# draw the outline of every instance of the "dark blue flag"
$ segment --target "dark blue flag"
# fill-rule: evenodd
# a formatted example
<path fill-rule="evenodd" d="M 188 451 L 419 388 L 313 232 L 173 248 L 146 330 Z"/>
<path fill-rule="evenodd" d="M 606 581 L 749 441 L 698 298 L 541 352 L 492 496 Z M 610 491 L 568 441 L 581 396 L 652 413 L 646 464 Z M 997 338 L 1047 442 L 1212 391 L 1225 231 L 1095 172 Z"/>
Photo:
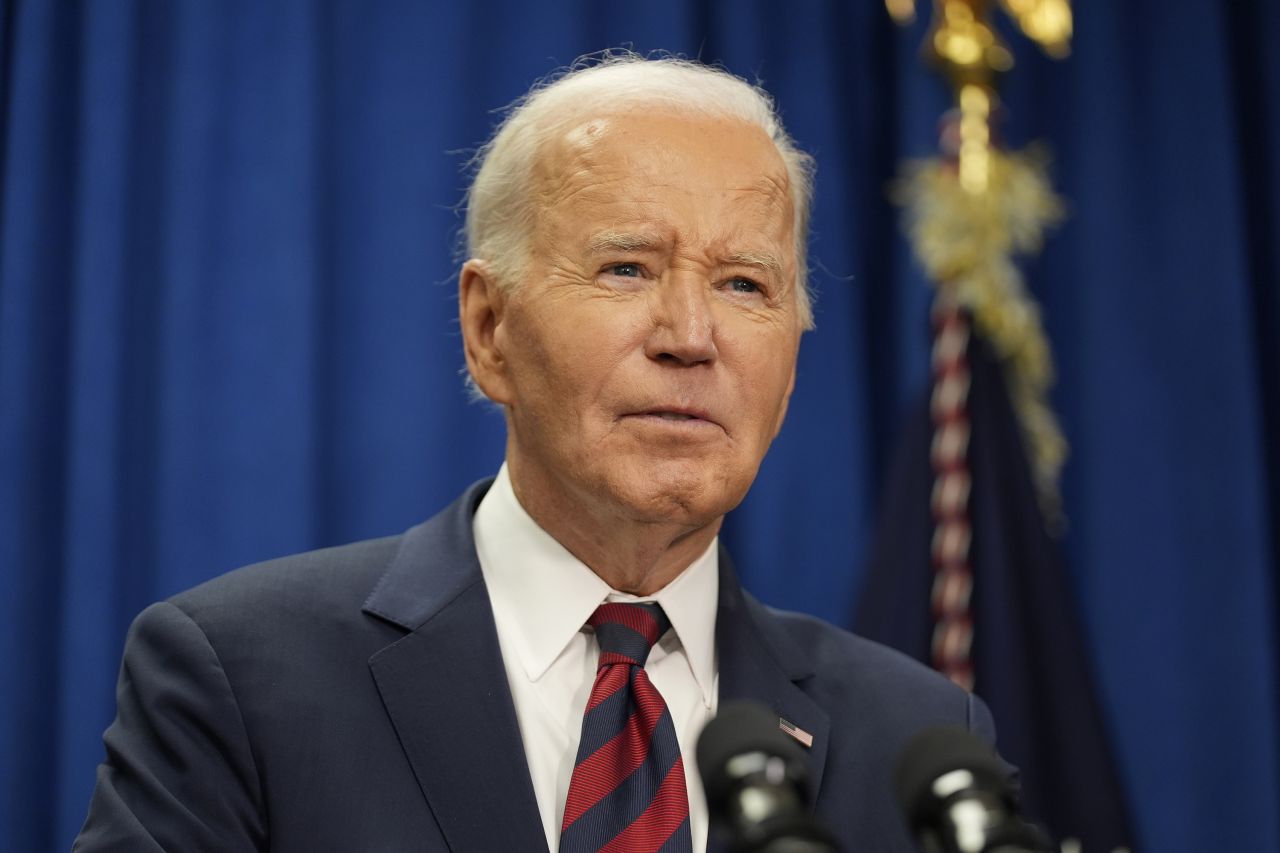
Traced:
<path fill-rule="evenodd" d="M 1046 531 L 1020 428 L 1007 394 L 1003 373 L 986 344 L 974 333 L 966 349 L 970 376 L 968 465 L 972 480 L 968 509 L 972 535 L 968 561 L 974 578 L 971 605 L 974 630 L 971 652 L 976 692 L 988 702 L 997 721 L 1000 753 L 1020 768 L 1024 810 L 1060 840 L 1077 839 L 1084 853 L 1109 853 L 1117 849 L 1136 849 L 1115 764 L 1087 661 L 1074 594 L 1055 539 Z M 930 600 L 933 575 L 931 547 L 935 521 L 930 502 L 935 474 L 929 457 L 934 426 L 926 403 L 907 425 L 887 477 L 871 559 L 859 600 L 856 629 L 859 633 L 929 663 L 933 622 Z"/>

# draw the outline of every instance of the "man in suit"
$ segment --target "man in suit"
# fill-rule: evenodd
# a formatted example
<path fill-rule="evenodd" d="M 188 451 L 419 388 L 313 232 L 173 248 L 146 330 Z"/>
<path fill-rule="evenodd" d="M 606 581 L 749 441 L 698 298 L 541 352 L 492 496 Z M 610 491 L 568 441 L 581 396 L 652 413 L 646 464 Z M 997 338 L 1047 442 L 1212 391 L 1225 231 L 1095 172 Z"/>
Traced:
<path fill-rule="evenodd" d="M 722 519 L 744 496 L 787 410 L 801 334 L 812 325 L 804 259 L 812 169 L 784 131 L 766 95 L 732 76 L 696 64 L 627 56 L 581 67 L 530 93 L 483 150 L 467 204 L 468 259 L 460 274 L 460 325 L 474 389 L 502 407 L 509 428 L 505 463 L 495 479 L 476 485 L 440 514 L 401 536 L 291 557 L 240 570 L 145 610 L 129 633 L 112 727 L 79 850 L 704 850 L 724 845 L 710 825 L 692 754 L 697 734 L 722 702 L 746 698 L 768 706 L 804 742 L 819 815 L 850 850 L 912 850 L 888 789 L 895 754 L 921 727 L 950 723 L 993 736 L 981 702 L 897 654 L 806 617 L 768 610 L 744 593 L 716 539 Z"/>

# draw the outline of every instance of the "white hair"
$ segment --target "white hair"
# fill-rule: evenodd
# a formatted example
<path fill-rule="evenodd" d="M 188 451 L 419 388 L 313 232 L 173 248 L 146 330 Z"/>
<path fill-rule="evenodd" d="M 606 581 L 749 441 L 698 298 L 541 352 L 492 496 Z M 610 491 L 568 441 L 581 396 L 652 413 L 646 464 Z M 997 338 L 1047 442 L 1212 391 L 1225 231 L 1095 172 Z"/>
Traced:
<path fill-rule="evenodd" d="M 795 214 L 795 244 L 798 302 L 804 328 L 812 328 L 812 308 L 807 276 L 807 243 L 814 170 L 813 157 L 799 149 L 784 129 L 772 98 L 762 89 L 726 71 L 671 56 L 649 58 L 625 50 L 584 57 L 565 70 L 538 83 L 511 107 L 491 139 L 478 151 L 473 161 L 478 167 L 466 197 L 465 243 L 468 256 L 487 260 L 500 286 L 509 288 L 519 281 L 530 254 L 530 241 L 537 212 L 533 205 L 535 168 L 544 146 L 584 119 L 630 106 L 659 106 L 683 113 L 720 118 L 736 118 L 761 128 L 773 142 L 785 165 Z"/>

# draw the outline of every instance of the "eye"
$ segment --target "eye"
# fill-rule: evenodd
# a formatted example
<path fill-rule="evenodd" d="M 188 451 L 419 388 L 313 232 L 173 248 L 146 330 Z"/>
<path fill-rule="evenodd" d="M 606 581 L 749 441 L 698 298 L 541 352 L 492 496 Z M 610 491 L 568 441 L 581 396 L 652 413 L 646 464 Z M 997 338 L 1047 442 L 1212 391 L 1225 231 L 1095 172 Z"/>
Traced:
<path fill-rule="evenodd" d="M 748 294 L 761 292 L 760 286 L 755 282 L 749 279 L 741 277 L 735 277 L 729 281 L 728 286 L 733 292 Z"/>
<path fill-rule="evenodd" d="M 640 264 L 632 263 L 620 263 L 610 265 L 605 268 L 605 272 L 621 277 L 641 277 L 643 274 L 643 269 Z"/>

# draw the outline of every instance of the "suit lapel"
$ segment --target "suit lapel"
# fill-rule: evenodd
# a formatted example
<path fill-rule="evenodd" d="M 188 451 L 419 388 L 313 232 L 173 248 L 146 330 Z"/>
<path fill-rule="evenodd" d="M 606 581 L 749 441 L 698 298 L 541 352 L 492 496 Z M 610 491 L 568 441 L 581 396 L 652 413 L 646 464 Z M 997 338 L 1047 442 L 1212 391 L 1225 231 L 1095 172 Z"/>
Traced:
<path fill-rule="evenodd" d="M 388 714 L 423 793 L 452 851 L 547 850 L 487 593 L 475 553 L 470 520 L 489 483 L 476 485 L 442 513 L 408 532 L 393 563 L 365 603 L 365 612 L 401 627 L 409 633 L 370 658 L 370 668 Z M 829 717 L 799 686 L 813 674 L 805 656 L 770 611 L 742 591 L 727 553 L 721 548 L 719 602 L 716 631 L 719 666 L 719 703 L 753 700 L 814 737 L 807 752 L 814 801 L 821 784 L 829 740 Z M 724 839 L 711 834 L 707 851 L 724 850 Z"/>
<path fill-rule="evenodd" d="M 370 658 L 370 668 L 388 714 L 423 793 L 451 849 L 456 852 L 547 849 L 487 594 L 471 535 L 471 517 L 488 483 L 473 488 L 444 512 L 406 534 L 395 560 L 365 604 L 366 612 L 402 627 L 410 633 Z"/>
<path fill-rule="evenodd" d="M 811 802 L 815 802 L 821 785 L 829 741 L 830 720 L 828 715 L 799 686 L 814 674 L 807 657 L 786 632 L 768 609 L 743 592 L 727 554 L 722 547 L 720 554 L 720 598 L 717 618 L 716 637 L 719 660 L 719 703 L 750 701 L 763 705 L 813 738 L 812 746 L 804 750 L 809 761 Z M 721 849 L 724 840 L 712 837 L 716 843 L 709 843 L 708 850 Z"/>

